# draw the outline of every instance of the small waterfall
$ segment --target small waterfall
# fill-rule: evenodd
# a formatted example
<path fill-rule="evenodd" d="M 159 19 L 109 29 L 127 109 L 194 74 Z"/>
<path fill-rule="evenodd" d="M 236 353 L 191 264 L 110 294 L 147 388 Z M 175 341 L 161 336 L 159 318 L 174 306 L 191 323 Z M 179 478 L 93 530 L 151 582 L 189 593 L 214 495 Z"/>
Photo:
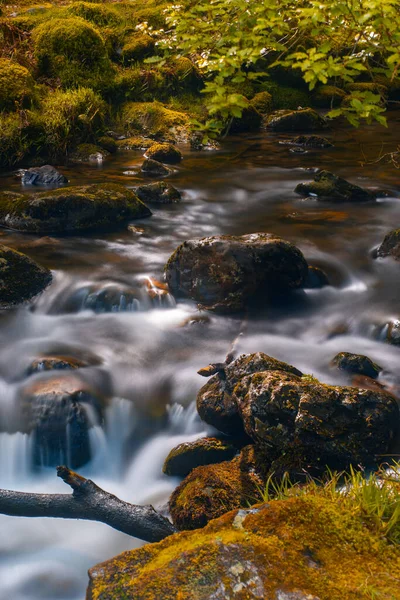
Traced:
<path fill-rule="evenodd" d="M 32 458 L 33 436 L 29 434 L 17 432 L 12 434 L 6 433 L 0 433 L 0 478 L 1 486 L 11 487 L 15 487 L 19 486 L 20 482 L 26 480 L 31 473 L 32 465 Z"/>

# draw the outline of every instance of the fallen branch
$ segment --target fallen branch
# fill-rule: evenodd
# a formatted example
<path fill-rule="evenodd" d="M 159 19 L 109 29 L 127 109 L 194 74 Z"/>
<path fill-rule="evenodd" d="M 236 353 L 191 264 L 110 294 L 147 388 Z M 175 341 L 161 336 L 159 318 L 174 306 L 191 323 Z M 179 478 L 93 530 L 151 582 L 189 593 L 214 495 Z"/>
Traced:
<path fill-rule="evenodd" d="M 148 542 L 157 542 L 177 531 L 170 521 L 157 512 L 151 505 L 141 506 L 130 504 L 103 490 L 92 481 L 81 476 L 64 466 L 57 467 L 57 475 L 74 490 L 72 495 L 64 494 L 44 494 L 28 493 L 4 490 L 0 490 L 0 513 L 12 516 L 31 517 L 49 517 L 90 520 L 102 522 L 121 532 Z"/>

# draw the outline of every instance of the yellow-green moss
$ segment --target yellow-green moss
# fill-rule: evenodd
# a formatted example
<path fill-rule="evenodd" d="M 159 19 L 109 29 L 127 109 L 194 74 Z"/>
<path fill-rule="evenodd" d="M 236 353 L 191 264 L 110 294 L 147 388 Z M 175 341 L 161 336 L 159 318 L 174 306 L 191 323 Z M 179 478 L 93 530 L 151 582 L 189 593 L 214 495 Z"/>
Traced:
<path fill-rule="evenodd" d="M 31 98 L 33 91 L 34 83 L 30 73 L 26 68 L 11 60 L 0 57 L 0 110 L 11 109 L 22 105 Z"/>
<path fill-rule="evenodd" d="M 182 159 L 182 153 L 173 144 L 165 143 L 154 143 L 146 152 L 146 156 L 151 159 L 169 164 L 174 164 L 179 163 Z"/>
<path fill-rule="evenodd" d="M 281 85 L 271 80 L 262 83 L 260 91 L 266 91 L 270 93 L 272 97 L 272 108 L 276 110 L 279 109 L 297 109 L 299 106 L 304 107 L 309 106 L 310 100 L 310 96 L 307 91 L 293 87 Z"/>
<path fill-rule="evenodd" d="M 272 97 L 270 93 L 266 91 L 262 92 L 258 92 L 251 100 L 251 105 L 262 115 L 268 114 L 272 108 Z"/>
<path fill-rule="evenodd" d="M 171 110 L 159 102 L 139 103 L 135 103 L 131 102 L 124 105 L 122 111 L 121 118 L 121 122 L 127 133 L 131 135 L 138 133 L 142 133 L 158 139 L 169 139 L 180 132 L 184 133 L 185 128 L 187 128 L 189 119 L 186 114 Z"/>
<path fill-rule="evenodd" d="M 336 106 L 338 106 L 346 95 L 345 91 L 338 87 L 330 85 L 323 85 L 318 88 L 312 98 L 313 105 L 323 108 L 330 108 Z"/>
<path fill-rule="evenodd" d="M 153 53 L 155 46 L 155 41 L 151 36 L 145 33 L 137 33 L 132 35 L 126 40 L 122 50 L 122 57 L 125 62 L 134 61 L 141 61 Z"/>
<path fill-rule="evenodd" d="M 114 10 L 113 5 L 107 5 L 94 2 L 73 2 L 66 10 L 67 14 L 80 17 L 94 24 L 98 27 L 104 27 L 122 24 L 122 19 L 118 13 Z"/>
<path fill-rule="evenodd" d="M 0 114 L 0 166 L 10 166 L 22 160 L 29 150 L 30 145 L 30 141 L 26 131 L 24 121 L 21 115 L 17 113 L 5 114 L 6 113 Z"/>
<path fill-rule="evenodd" d="M 348 505 L 316 493 L 258 505 L 249 510 L 233 511 L 212 522 L 201 531 L 185 532 L 172 536 L 159 543 L 125 553 L 91 569 L 87 600 L 134 598 L 150 600 L 205 600 L 223 593 L 226 598 L 275 598 L 284 593 L 297 592 L 324 600 L 395 600 L 399 598 L 398 575 L 400 564 L 400 553 L 398 548 L 388 544 L 379 534 L 365 526 L 363 516 Z"/>

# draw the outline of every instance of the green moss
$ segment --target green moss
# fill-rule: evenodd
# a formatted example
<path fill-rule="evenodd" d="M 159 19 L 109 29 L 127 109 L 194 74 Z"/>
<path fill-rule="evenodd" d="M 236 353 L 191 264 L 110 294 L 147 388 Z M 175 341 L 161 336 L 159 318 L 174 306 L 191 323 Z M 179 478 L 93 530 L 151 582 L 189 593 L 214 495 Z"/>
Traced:
<path fill-rule="evenodd" d="M 171 110 L 159 102 L 139 103 L 135 103 L 131 102 L 124 105 L 122 109 L 121 122 L 127 133 L 132 136 L 138 133 L 144 134 L 157 139 L 173 139 L 180 130 L 183 134 L 188 126 L 188 118 L 186 114 Z"/>
<path fill-rule="evenodd" d="M 84 144 L 79 144 L 70 157 L 72 161 L 79 162 L 89 162 L 92 160 L 101 160 L 109 155 L 108 151 L 95 144 L 86 143 Z"/>
<path fill-rule="evenodd" d="M 10 248 L 0 245 L 0 305 L 2 308 L 29 300 L 43 290 L 50 282 L 52 278 L 51 272 L 47 269 L 43 268 L 28 257 Z"/>
<path fill-rule="evenodd" d="M 162 162 L 169 164 L 174 164 L 179 163 L 182 159 L 182 153 L 172 144 L 160 143 L 156 143 L 151 146 L 146 152 L 147 157 L 157 161 Z"/>
<path fill-rule="evenodd" d="M 116 152 L 118 148 L 117 142 L 112 137 L 106 136 L 102 136 L 97 139 L 97 143 L 99 146 L 107 151 L 112 154 Z"/>
<path fill-rule="evenodd" d="M 153 53 L 155 46 L 155 41 L 151 36 L 145 33 L 137 33 L 130 36 L 126 41 L 122 49 L 122 58 L 124 62 L 137 61 L 142 61 Z"/>
<path fill-rule="evenodd" d="M 120 69 L 105 91 L 105 97 L 116 106 L 127 101 L 151 102 L 156 99 L 165 96 L 165 80 L 162 74 L 158 69 L 148 68 L 144 68 L 137 66 L 135 67 Z"/>
<path fill-rule="evenodd" d="M 108 57 L 103 37 L 97 28 L 80 17 L 72 17 L 65 19 L 52 19 L 45 22 L 34 29 L 32 33 L 35 55 L 38 61 L 39 74 L 49 77 L 59 79 L 64 87 L 78 87 L 83 84 L 99 89 L 104 85 L 104 81 L 110 78 L 111 64 Z"/>
<path fill-rule="evenodd" d="M 3 114 L 0 113 L 0 166 L 11 166 L 19 162 L 25 157 L 29 150 L 31 143 L 25 127 L 25 123 L 22 117 L 19 113 Z"/>
<path fill-rule="evenodd" d="M 122 23 L 122 19 L 118 13 L 113 9 L 112 5 L 110 6 L 93 2 L 73 2 L 66 10 L 67 14 L 79 17 L 81 17 L 86 20 L 101 28 L 104 27 L 118 25 Z"/>
<path fill-rule="evenodd" d="M 323 85 L 318 88 L 315 92 L 312 97 L 312 101 L 313 105 L 323 108 L 329 108 L 333 107 L 338 106 L 346 95 L 345 91 L 338 87 L 330 85 Z"/>
<path fill-rule="evenodd" d="M 387 97 L 388 90 L 386 86 L 375 82 L 357 82 L 359 83 L 354 83 L 346 85 L 346 89 L 351 92 L 358 92 L 356 91 L 365 92 L 370 92 L 381 95 L 383 97 Z"/>
<path fill-rule="evenodd" d="M 251 100 L 251 105 L 262 115 L 268 114 L 272 109 L 272 97 L 270 93 L 266 91 L 262 92 L 258 92 Z"/>
<path fill-rule="evenodd" d="M 289 109 L 296 110 L 299 106 L 304 107 L 309 106 L 310 100 L 309 92 L 297 88 L 281 85 L 271 80 L 262 83 L 260 91 L 266 91 L 270 93 L 272 97 L 272 108 L 276 110 L 281 109 Z"/>
<path fill-rule="evenodd" d="M 154 144 L 154 140 L 153 140 L 138 136 L 139 137 L 132 137 L 117 141 L 117 147 L 123 150 L 133 150 L 140 149 L 144 150 L 150 147 Z"/>
<path fill-rule="evenodd" d="M 33 93 L 34 82 L 32 76 L 26 68 L 13 61 L 8 59 L 0 58 L 0 110 L 14 109 L 25 104 L 32 97 Z"/>

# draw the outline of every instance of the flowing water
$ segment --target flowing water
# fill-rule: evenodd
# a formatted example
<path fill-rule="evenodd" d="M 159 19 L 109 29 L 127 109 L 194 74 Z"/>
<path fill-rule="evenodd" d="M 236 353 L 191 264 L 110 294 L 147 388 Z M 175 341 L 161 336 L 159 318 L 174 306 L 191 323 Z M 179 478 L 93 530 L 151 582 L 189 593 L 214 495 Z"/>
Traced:
<path fill-rule="evenodd" d="M 95 423 L 89 432 L 93 460 L 79 472 L 131 503 L 151 503 L 163 510 L 177 480 L 162 475 L 162 463 L 170 449 L 182 441 L 193 440 L 211 431 L 196 416 L 194 403 L 197 391 L 204 381 L 196 371 L 211 362 L 222 360 L 241 327 L 240 319 L 201 314 L 192 302 L 177 303 L 169 296 L 147 295 L 154 279 L 162 279 L 163 266 L 171 252 L 185 239 L 217 234 L 242 234 L 259 231 L 276 233 L 299 246 L 310 263 L 325 268 L 332 286 L 303 293 L 295 304 L 271 309 L 251 318 L 239 345 L 238 352 L 263 351 L 327 382 L 342 383 L 340 376 L 329 368 L 330 359 L 340 350 L 367 354 L 387 370 L 385 377 L 398 386 L 400 348 L 384 342 L 385 324 L 400 317 L 400 287 L 399 266 L 390 260 L 373 260 L 371 252 L 389 230 L 400 226 L 400 171 L 379 161 L 362 167 L 359 163 L 395 149 L 400 134 L 400 115 L 395 113 L 389 130 L 370 126 L 358 132 L 345 127 L 329 134 L 336 147 L 299 154 L 280 142 L 286 137 L 266 133 L 226 140 L 220 151 L 192 152 L 187 148 L 184 159 L 168 180 L 184 193 L 182 204 L 153 207 L 153 216 L 116 232 L 64 237 L 30 235 L 0 230 L 0 242 L 25 252 L 54 271 L 54 281 L 32 307 L 0 314 L 0 421 L 3 431 L 13 431 L 9 424 L 15 420 L 15 399 L 27 379 L 26 371 L 35 358 L 53 354 L 73 356 L 87 360 L 93 365 L 84 369 L 86 379 L 109 395 L 104 428 Z M 126 549 L 137 547 L 141 543 L 100 523 L 0 516 L 0 600 L 67 599 L 83 599 L 89 567 Z M 51 468 L 32 469 L 32 435 L 4 432 L 0 434 L 0 487 L 33 492 L 69 492 Z M 362 186 L 386 191 L 377 203 L 333 205 L 302 199 L 292 192 L 298 182 L 311 178 L 315 168 L 326 168 Z M 133 186 L 142 181 L 139 171 L 141 152 L 122 152 L 99 166 L 77 166 L 63 169 L 72 184 L 111 181 Z M 11 173 L 0 176 L 1 189 L 20 189 L 20 183 Z"/>

